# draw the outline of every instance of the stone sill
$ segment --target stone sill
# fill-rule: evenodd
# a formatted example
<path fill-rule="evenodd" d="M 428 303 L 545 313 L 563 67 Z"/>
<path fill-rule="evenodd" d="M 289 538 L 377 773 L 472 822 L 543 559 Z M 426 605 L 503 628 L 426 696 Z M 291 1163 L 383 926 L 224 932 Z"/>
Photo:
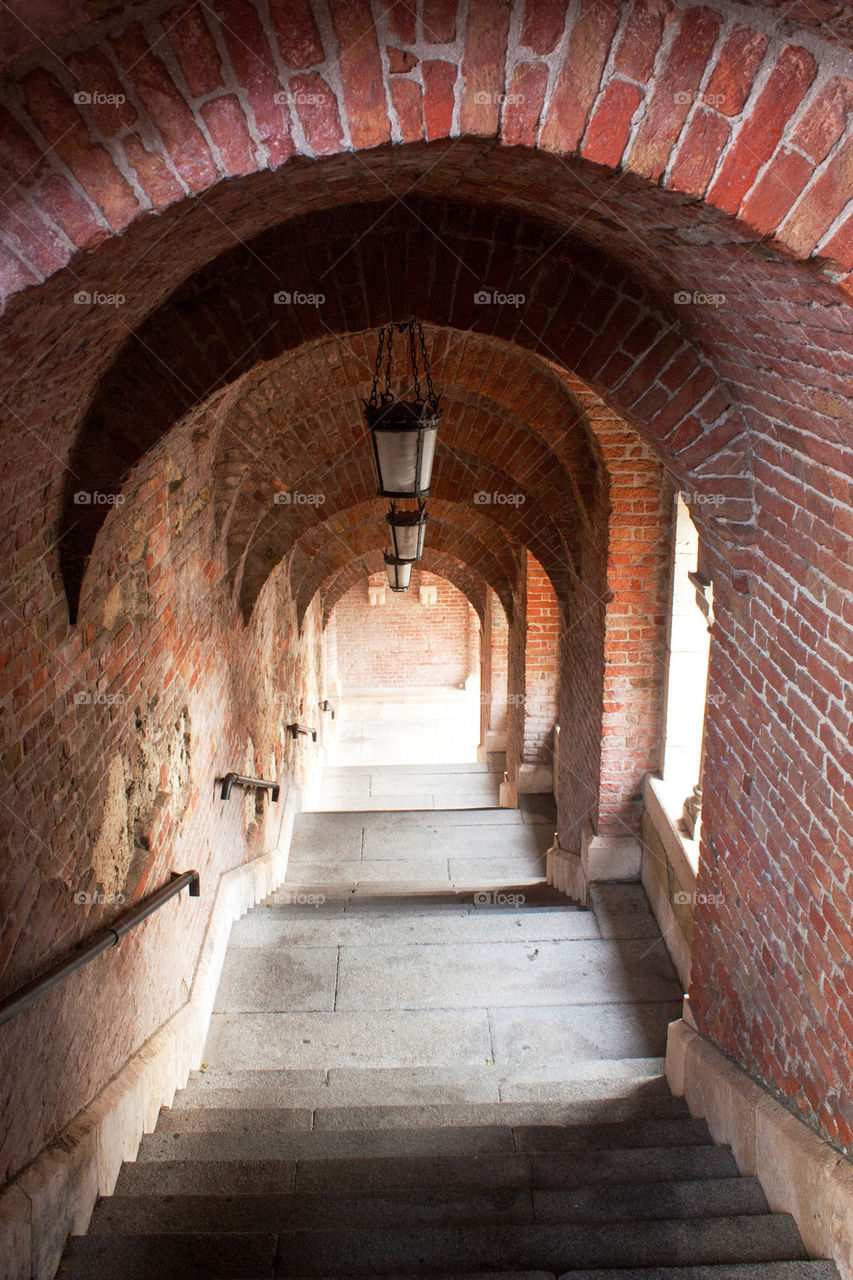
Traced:
<path fill-rule="evenodd" d="M 681 788 L 647 773 L 644 783 L 644 797 L 645 811 L 655 828 L 667 854 L 679 883 L 689 887 L 689 891 L 695 893 L 699 861 L 699 841 L 691 840 L 677 824 L 680 817 L 685 793 Z"/>

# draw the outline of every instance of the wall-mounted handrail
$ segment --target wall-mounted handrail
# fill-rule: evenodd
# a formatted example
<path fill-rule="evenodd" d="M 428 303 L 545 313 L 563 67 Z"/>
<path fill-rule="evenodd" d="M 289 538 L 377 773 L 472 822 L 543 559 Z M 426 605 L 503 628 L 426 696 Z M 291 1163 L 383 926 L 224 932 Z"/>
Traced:
<path fill-rule="evenodd" d="M 243 787 L 269 790 L 271 794 L 271 801 L 274 803 L 278 801 L 280 792 L 279 784 L 273 781 L 259 779 L 237 774 L 236 772 L 230 772 L 221 779 L 221 800 L 226 801 L 230 798 L 232 788 L 235 784 Z"/>
<path fill-rule="evenodd" d="M 297 739 L 299 735 L 310 736 L 315 743 L 317 739 L 317 731 L 307 726 L 296 723 L 287 726 L 293 740 Z"/>
<path fill-rule="evenodd" d="M 335 709 L 332 705 L 329 699 L 324 699 L 320 704 L 320 708 L 327 713 L 331 713 L 332 720 L 334 720 L 336 715 Z"/>
<path fill-rule="evenodd" d="M 75 952 L 0 1001 L 0 1026 L 107 949 L 115 945 L 128 933 L 186 887 L 190 896 L 198 897 L 200 893 L 200 881 L 198 871 L 192 870 L 181 874 L 173 873 L 170 881 L 116 920 L 107 928 L 97 933 L 87 942 L 81 943 Z"/>

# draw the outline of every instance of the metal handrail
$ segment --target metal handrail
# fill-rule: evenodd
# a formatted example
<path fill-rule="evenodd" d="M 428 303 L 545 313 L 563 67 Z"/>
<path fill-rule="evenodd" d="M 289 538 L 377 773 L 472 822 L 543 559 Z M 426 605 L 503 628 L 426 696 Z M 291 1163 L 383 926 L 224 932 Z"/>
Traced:
<path fill-rule="evenodd" d="M 329 699 L 324 699 L 320 704 L 320 708 L 327 713 L 331 713 L 332 720 L 334 720 L 336 716 L 336 712 Z"/>
<path fill-rule="evenodd" d="M 300 734 L 311 737 L 315 743 L 317 739 L 317 731 L 310 727 L 295 723 L 287 726 L 293 740 L 296 740 Z"/>
<path fill-rule="evenodd" d="M 278 801 L 280 792 L 279 784 L 275 782 L 237 774 L 236 772 L 230 772 L 221 779 L 221 800 L 226 801 L 230 798 L 232 788 L 235 784 L 245 787 L 269 790 L 271 794 L 271 801 L 274 803 Z"/>
<path fill-rule="evenodd" d="M 170 881 L 125 914 L 114 921 L 112 925 L 96 934 L 68 957 L 0 1001 L 0 1026 L 104 951 L 117 944 L 124 936 L 187 886 L 190 896 L 198 897 L 200 893 L 200 881 L 198 871 L 192 870 L 181 874 L 173 873 Z"/>

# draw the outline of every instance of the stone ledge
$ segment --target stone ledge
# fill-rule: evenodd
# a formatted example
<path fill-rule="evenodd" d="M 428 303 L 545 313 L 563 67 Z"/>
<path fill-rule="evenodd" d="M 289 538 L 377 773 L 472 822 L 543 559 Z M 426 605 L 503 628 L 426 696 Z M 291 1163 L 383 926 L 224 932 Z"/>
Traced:
<path fill-rule="evenodd" d="M 196 966 L 189 1000 L 140 1048 L 113 1079 L 19 1175 L 0 1191 L 0 1253 L 3 1280 L 54 1280 L 67 1235 L 85 1233 L 98 1196 L 112 1194 L 122 1163 L 136 1156 L 143 1134 L 154 1131 L 162 1105 L 171 1105 L 176 1090 L 184 1087 L 190 1071 L 199 1067 L 233 921 L 274 891 L 284 881 L 295 817 L 302 807 L 299 789 L 291 788 L 286 797 L 277 847 L 258 858 L 222 874 Z"/>
<path fill-rule="evenodd" d="M 727 1060 L 723 1054 L 683 1019 L 669 1025 L 665 1074 L 674 1093 L 685 1098 L 692 1114 L 705 1118 L 715 1142 L 730 1145 L 742 1174 L 758 1177 L 772 1210 L 791 1214 L 812 1257 L 833 1258 L 843 1280 L 853 1280 L 853 1164 L 788 1110 L 740 1068 Z"/>
<path fill-rule="evenodd" d="M 552 768 L 548 765 L 543 765 L 528 763 L 521 763 L 519 767 L 517 784 L 518 794 L 545 794 L 552 793 L 554 776 Z"/>

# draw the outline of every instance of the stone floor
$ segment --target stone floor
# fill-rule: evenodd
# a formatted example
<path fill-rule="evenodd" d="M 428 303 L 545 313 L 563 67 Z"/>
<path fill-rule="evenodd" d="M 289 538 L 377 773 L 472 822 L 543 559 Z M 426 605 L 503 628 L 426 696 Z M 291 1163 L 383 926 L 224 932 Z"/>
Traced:
<path fill-rule="evenodd" d="M 329 753 L 329 764 L 335 766 L 364 765 L 433 765 L 472 763 L 476 761 L 479 736 L 480 701 L 478 690 L 414 688 L 345 695 L 337 709 L 335 726 L 336 736 Z"/>
<path fill-rule="evenodd" d="M 206 1050 L 208 1088 L 226 1088 L 229 1072 L 294 1072 L 275 1083 L 294 1106 L 358 1094 L 357 1074 L 363 1071 L 372 1101 L 378 1072 L 393 1073 L 385 1087 L 414 1104 L 454 1097 L 483 1101 L 537 1096 L 537 1085 L 559 1090 L 585 1079 L 641 1079 L 661 1073 L 667 1023 L 680 1015 L 681 989 L 641 888 L 621 884 L 594 890 L 591 911 L 579 911 L 544 885 L 544 856 L 554 834 L 553 804 L 541 797 L 527 799 L 520 811 L 485 807 L 496 775 L 482 765 L 413 772 L 387 767 L 329 770 L 324 803 L 332 811 L 348 802 L 357 809 L 302 814 L 298 820 L 285 887 L 234 926 Z M 388 810 L 402 795 L 420 806 L 428 799 L 442 808 Z M 367 775 L 373 794 L 363 795 Z"/>

